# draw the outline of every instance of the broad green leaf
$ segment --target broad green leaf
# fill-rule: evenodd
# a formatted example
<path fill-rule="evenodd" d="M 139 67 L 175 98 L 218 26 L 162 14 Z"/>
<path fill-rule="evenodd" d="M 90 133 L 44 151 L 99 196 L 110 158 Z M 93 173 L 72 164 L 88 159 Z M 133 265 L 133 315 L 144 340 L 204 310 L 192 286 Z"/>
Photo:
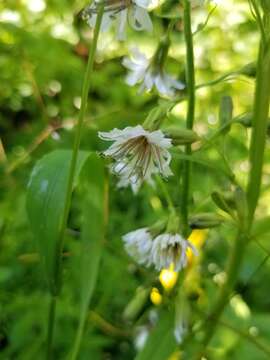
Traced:
<path fill-rule="evenodd" d="M 39 253 L 45 268 L 45 273 L 51 293 L 57 292 L 55 277 L 55 267 L 60 228 L 62 221 L 66 192 L 71 156 L 71 151 L 67 150 L 57 150 L 45 156 L 38 161 L 32 172 L 28 186 L 28 190 L 26 204 L 30 224 L 36 241 L 37 241 Z M 84 163 L 89 156 L 90 152 L 79 152 L 76 169 L 75 184 L 78 178 L 78 175 Z"/>
<path fill-rule="evenodd" d="M 95 155 L 89 157 L 84 166 L 81 173 L 78 189 L 82 199 L 82 231 L 81 229 L 82 242 L 81 255 L 79 259 L 80 266 L 79 269 L 79 277 L 78 282 L 80 285 L 81 305 L 80 310 L 80 321 L 73 351 L 71 358 L 76 359 L 79 349 L 83 332 L 85 321 L 88 313 L 88 309 L 97 279 L 98 272 L 102 249 L 104 237 L 105 226 L 107 218 L 107 183 L 105 180 L 105 169 L 102 159 Z"/>
<path fill-rule="evenodd" d="M 147 360 L 151 359 L 158 360 L 167 360 L 172 353 L 176 350 L 177 346 L 174 336 L 173 332 L 174 324 L 174 317 L 172 313 L 168 312 L 164 312 L 155 328 L 152 331 L 144 347 L 140 353 L 136 356 L 135 360 Z"/>

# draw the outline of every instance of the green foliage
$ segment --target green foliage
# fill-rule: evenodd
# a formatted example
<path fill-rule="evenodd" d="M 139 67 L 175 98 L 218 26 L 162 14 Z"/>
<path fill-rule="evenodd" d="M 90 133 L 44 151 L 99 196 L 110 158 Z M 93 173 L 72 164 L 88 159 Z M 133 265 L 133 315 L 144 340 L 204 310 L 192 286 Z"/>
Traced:
<path fill-rule="evenodd" d="M 51 293 L 55 295 L 57 291 L 56 262 L 59 255 L 59 237 L 61 224 L 63 220 L 64 203 L 66 194 L 68 174 L 70 166 L 71 156 L 71 151 L 55 151 L 43 157 L 33 169 L 28 186 L 29 188 L 27 196 L 27 209 L 30 223 L 36 240 L 38 244 L 40 256 L 44 263 L 47 279 Z M 77 166 L 74 187 L 76 184 L 77 178 L 85 161 L 90 154 L 86 152 L 80 152 Z"/>
<path fill-rule="evenodd" d="M 186 91 L 177 94 L 177 102 L 160 101 L 156 92 L 138 94 L 138 87 L 128 87 L 124 81 L 126 71 L 121 64 L 122 57 L 128 54 L 129 45 L 141 47 L 151 56 L 173 17 L 177 21 L 171 36 L 171 45 L 165 69 L 185 82 L 185 48 L 181 6 L 176 2 L 167 1 L 151 13 L 155 30 L 153 34 L 128 32 L 128 42 L 121 44 L 107 34 L 102 34 L 93 74 L 88 109 L 81 141 L 81 149 L 63 249 L 63 285 L 57 308 L 53 358 L 65 359 L 70 356 L 77 335 L 77 344 L 81 343 L 78 359 L 160 360 L 179 353 L 173 337 L 174 315 L 172 307 L 177 289 L 167 292 L 162 288 L 156 270 L 138 265 L 125 252 L 121 238 L 127 232 L 153 224 L 168 214 L 166 195 L 158 185 L 153 188 L 146 184 L 135 197 L 129 189 L 117 189 L 115 176 L 110 175 L 108 185 L 102 159 L 96 153 L 108 146 L 98 139 L 97 132 L 141 124 L 147 119 L 166 130 L 177 130 L 178 147 L 172 151 L 172 176 L 164 183 L 178 213 L 181 206 L 181 180 L 184 160 L 191 162 L 189 220 L 195 219 L 197 227 L 213 224 L 218 226 L 211 228 L 195 262 L 197 271 L 190 273 L 185 287 L 192 310 L 189 316 L 190 328 L 196 333 L 191 336 L 191 349 L 200 339 L 201 319 L 213 308 L 213 301 L 225 278 L 226 261 L 231 252 L 237 223 L 245 224 L 247 216 L 246 189 L 249 167 L 247 161 L 250 135 L 254 120 L 252 109 L 255 78 L 258 73 L 256 66 L 260 30 L 246 0 L 220 2 L 203 27 L 213 6 L 209 3 L 204 9 L 192 8 L 192 29 L 199 30 L 194 37 L 196 80 L 196 107 L 194 132 L 185 132 Z M 55 292 L 55 267 L 59 230 L 62 217 L 71 146 L 74 135 L 88 50 L 93 35 L 78 15 L 86 1 L 51 0 L 47 1 L 8 0 L 0 3 L 0 286 L 0 359 L 42 359 L 45 353 L 46 327 L 49 298 L 48 291 Z M 270 281 L 269 248 L 269 146 L 266 151 L 260 200 L 245 257 L 235 289 L 235 294 L 218 324 L 206 358 L 219 360 L 236 359 L 264 360 L 268 358 L 270 320 L 268 315 L 270 303 L 267 285 Z M 150 302 L 149 295 L 152 287 L 157 287 L 163 299 L 159 307 Z M 142 300 L 128 318 L 125 312 L 143 288 Z M 185 155 L 183 144 L 194 142 L 192 155 Z M 268 12 L 268 0 L 255 2 L 264 6 L 264 13 Z M 148 336 L 144 347 L 141 334 Z M 109 212 L 104 206 L 108 198 Z"/>

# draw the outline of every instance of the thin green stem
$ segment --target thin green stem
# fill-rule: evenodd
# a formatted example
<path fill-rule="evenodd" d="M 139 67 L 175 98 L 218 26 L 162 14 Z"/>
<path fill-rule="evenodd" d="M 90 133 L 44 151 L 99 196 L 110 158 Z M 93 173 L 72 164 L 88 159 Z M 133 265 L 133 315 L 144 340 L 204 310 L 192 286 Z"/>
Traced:
<path fill-rule="evenodd" d="M 193 127 L 195 111 L 195 78 L 194 61 L 193 42 L 193 38 L 191 26 L 191 6 L 189 0 L 183 0 L 184 8 L 184 32 L 186 47 L 186 75 L 187 87 L 188 107 L 186 119 L 186 129 L 192 129 Z M 187 235 L 189 230 L 188 221 L 188 210 L 190 198 L 190 179 L 191 165 L 189 161 L 185 161 L 183 168 L 182 191 L 182 209 L 182 213 L 184 229 L 184 235 Z M 191 155 L 191 145 L 186 145 L 185 151 L 186 155 Z"/>
<path fill-rule="evenodd" d="M 48 354 L 51 354 L 52 343 L 53 339 L 53 333 L 55 321 L 55 316 L 56 300 L 61 288 L 62 260 L 62 254 L 64 242 L 64 237 L 71 203 L 72 191 L 80 143 L 84 120 L 87 108 L 88 96 L 93 70 L 94 61 L 100 29 L 104 6 L 101 4 L 97 17 L 92 44 L 89 53 L 88 61 L 82 89 L 82 98 L 80 110 L 78 118 L 77 128 L 75 134 L 70 167 L 67 185 L 63 216 L 59 233 L 59 238 L 56 252 L 55 277 L 55 288 L 49 312 L 49 328 L 47 342 Z"/>
<path fill-rule="evenodd" d="M 52 346 L 54 330 L 55 316 L 57 300 L 56 296 L 51 295 L 49 309 L 48 323 L 47 338 L 47 360 L 51 360 L 52 358 Z"/>
<path fill-rule="evenodd" d="M 268 41 L 266 47 L 262 42 L 260 47 L 257 71 L 257 84 L 255 92 L 255 100 L 252 124 L 252 134 L 250 148 L 250 163 L 251 167 L 247 191 L 247 196 L 249 212 L 249 222 L 251 226 L 260 194 L 262 170 L 264 157 L 263 158 L 265 145 L 270 99 L 270 35 Z M 266 18 L 268 34 L 270 33 L 270 14 L 268 20 Z"/>
<path fill-rule="evenodd" d="M 163 180 L 159 177 L 161 176 L 156 176 L 156 179 L 163 194 L 165 198 L 170 211 L 173 212 L 175 212 L 175 210 L 172 199 L 169 192 L 167 187 Z"/>
<path fill-rule="evenodd" d="M 83 334 L 84 333 L 85 321 L 85 314 L 83 314 L 80 319 L 79 327 L 78 328 L 74 345 L 71 355 L 70 360 L 76 360 L 79 353 L 81 343 Z"/>
<path fill-rule="evenodd" d="M 258 24 L 261 34 L 262 41 L 265 46 L 266 43 L 266 36 L 263 22 L 262 17 L 260 13 L 259 7 L 258 6 L 256 0 L 250 0 L 251 9 L 253 10 L 253 14 Z"/>
<path fill-rule="evenodd" d="M 269 113 L 270 97 L 270 36 L 269 34 L 266 47 L 264 43 L 264 39 L 261 39 L 260 48 L 258 59 L 255 95 L 254 102 L 252 131 L 251 142 L 249 150 L 249 158 L 251 166 L 247 190 L 248 214 L 247 222 L 244 229 L 240 228 L 238 232 L 232 248 L 227 269 L 227 280 L 221 288 L 217 298 L 212 308 L 211 312 L 205 320 L 204 325 L 205 331 L 204 336 L 198 350 L 193 359 L 198 360 L 202 358 L 206 351 L 208 345 L 213 336 L 220 317 L 229 299 L 236 282 L 244 254 L 245 249 L 250 239 L 251 230 L 254 219 L 254 215 L 258 202 L 260 191 L 262 175 L 262 170 L 266 137 L 268 113 Z M 266 29 L 265 33 L 270 34 L 270 15 L 269 13 L 265 19 L 265 25 Z"/>

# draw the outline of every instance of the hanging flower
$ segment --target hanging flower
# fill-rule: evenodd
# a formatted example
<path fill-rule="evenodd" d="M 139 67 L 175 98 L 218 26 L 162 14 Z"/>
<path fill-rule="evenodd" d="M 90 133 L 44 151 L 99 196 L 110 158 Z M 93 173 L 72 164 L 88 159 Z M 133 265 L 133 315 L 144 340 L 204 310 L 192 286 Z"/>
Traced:
<path fill-rule="evenodd" d="M 142 228 L 137 230 L 136 230 L 129 233 L 123 236 L 122 238 L 125 244 L 125 248 L 128 254 L 136 260 L 139 264 L 143 264 L 147 266 L 151 265 L 150 264 L 150 257 L 152 245 L 152 238 L 148 228 Z"/>
<path fill-rule="evenodd" d="M 165 269 L 169 269 L 171 264 L 174 264 L 175 271 L 179 271 L 187 265 L 187 251 L 189 247 L 196 254 L 196 250 L 193 245 L 183 238 L 178 234 L 168 233 L 164 233 L 156 237 L 153 242 L 151 254 L 153 263 L 157 270 Z"/>
<path fill-rule="evenodd" d="M 177 80 L 168 74 L 164 70 L 164 62 L 167 54 L 160 54 L 162 51 L 166 53 L 167 49 L 163 43 L 158 49 L 156 53 L 152 58 L 148 58 L 141 52 L 137 48 L 131 49 L 131 58 L 124 57 L 122 64 L 130 71 L 126 78 L 126 83 L 131 86 L 133 86 L 138 83 L 142 84 L 139 89 L 140 93 L 145 90 L 150 91 L 155 87 L 160 94 L 167 97 L 173 97 L 176 90 L 181 90 L 185 88 L 185 86 L 182 82 Z"/>
<path fill-rule="evenodd" d="M 151 19 L 148 13 L 147 9 L 151 3 L 151 0 L 104 0 L 104 11 L 101 24 L 101 31 L 104 32 L 108 31 L 113 25 L 115 26 L 118 40 L 125 40 L 126 34 L 125 30 L 127 22 L 134 29 L 138 31 L 152 31 L 152 24 Z M 94 27 L 96 22 L 97 16 L 98 8 L 101 2 L 97 0 L 94 0 L 91 4 L 84 9 L 82 13 L 82 17 L 86 20 L 90 27 Z"/>
<path fill-rule="evenodd" d="M 152 175 L 158 173 L 165 177 L 172 175 L 169 165 L 171 160 L 171 156 L 168 150 L 171 146 L 171 139 L 165 137 L 161 130 L 151 131 L 146 130 L 140 125 L 133 127 L 128 127 L 122 130 L 118 129 L 114 129 L 109 132 L 99 132 L 99 137 L 106 141 L 115 141 L 104 153 L 105 156 L 110 156 L 116 161 L 111 168 L 114 173 L 120 177 L 120 181 L 118 185 L 121 187 L 131 185 L 134 191 L 137 191 L 143 181 L 152 182 Z"/>

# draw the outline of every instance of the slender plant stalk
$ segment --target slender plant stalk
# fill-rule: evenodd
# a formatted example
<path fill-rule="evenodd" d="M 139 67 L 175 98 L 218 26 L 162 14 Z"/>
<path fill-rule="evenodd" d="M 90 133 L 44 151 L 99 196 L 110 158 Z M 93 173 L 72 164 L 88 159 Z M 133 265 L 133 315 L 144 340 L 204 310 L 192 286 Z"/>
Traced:
<path fill-rule="evenodd" d="M 55 316 L 57 300 L 56 296 L 51 296 L 50 301 L 49 311 L 48 322 L 48 326 L 47 345 L 47 359 L 51 359 L 52 349 L 52 344 L 54 329 Z"/>
<path fill-rule="evenodd" d="M 191 26 L 191 6 L 189 0 L 183 0 L 184 10 L 184 32 L 186 47 L 186 75 L 187 87 L 188 107 L 186 119 L 186 129 L 192 129 L 193 127 L 195 111 L 195 76 L 194 63 L 193 40 L 193 36 Z M 183 169 L 182 192 L 182 213 L 184 228 L 184 235 L 187 236 L 189 227 L 188 224 L 188 209 L 190 197 L 190 178 L 191 166 L 190 161 L 185 161 Z M 185 151 L 186 155 L 191 155 L 191 145 L 186 145 Z"/>
<path fill-rule="evenodd" d="M 84 120 L 87 108 L 88 96 L 92 77 L 94 60 L 96 51 L 98 38 L 100 30 L 103 12 L 105 6 L 101 4 L 97 17 L 92 44 L 89 53 L 88 61 L 82 89 L 82 98 L 78 121 L 74 139 L 72 154 L 65 199 L 64 209 L 62 221 L 60 229 L 57 249 L 56 253 L 55 276 L 56 287 L 55 292 L 52 296 L 49 312 L 47 343 L 47 360 L 52 359 L 52 346 L 54 329 L 57 297 L 61 289 L 62 261 L 62 255 L 64 240 L 64 235 L 67 223 L 71 202 L 73 184 L 75 175 L 75 171 L 77 162 Z"/>
<path fill-rule="evenodd" d="M 249 159 L 251 166 L 247 189 L 248 214 L 246 224 L 242 229 L 239 225 L 239 230 L 236 236 L 229 260 L 227 271 L 227 280 L 220 290 L 211 312 L 204 322 L 205 331 L 203 339 L 196 354 L 192 359 L 200 360 L 205 353 L 207 347 L 214 334 L 221 315 L 229 299 L 231 293 L 235 285 L 244 255 L 245 249 L 249 240 L 255 212 L 258 202 L 260 192 L 266 135 L 270 101 L 270 13 L 265 14 L 264 24 L 265 26 L 265 32 L 268 36 L 267 43 L 265 43 L 265 39 L 261 38 L 257 67 L 257 74 L 253 113 L 253 122 L 251 140 L 249 152 Z"/>

